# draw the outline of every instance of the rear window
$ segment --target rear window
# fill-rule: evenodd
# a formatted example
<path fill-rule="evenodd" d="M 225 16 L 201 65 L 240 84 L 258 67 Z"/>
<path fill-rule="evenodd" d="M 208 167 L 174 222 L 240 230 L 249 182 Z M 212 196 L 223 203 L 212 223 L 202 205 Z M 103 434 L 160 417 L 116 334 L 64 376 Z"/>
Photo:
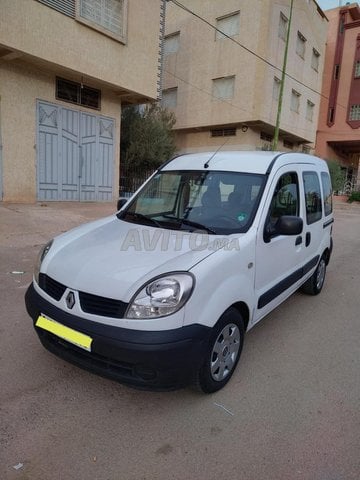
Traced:
<path fill-rule="evenodd" d="M 307 224 L 311 224 L 321 219 L 322 215 L 322 209 L 321 192 L 319 178 L 316 172 L 304 172 L 303 177 L 305 196 L 306 212 Z"/>
<path fill-rule="evenodd" d="M 327 172 L 322 172 L 321 175 L 322 186 L 323 190 L 324 200 L 323 200 L 325 216 L 327 216 L 332 213 L 333 208 L 332 207 L 332 188 L 330 176 Z"/>

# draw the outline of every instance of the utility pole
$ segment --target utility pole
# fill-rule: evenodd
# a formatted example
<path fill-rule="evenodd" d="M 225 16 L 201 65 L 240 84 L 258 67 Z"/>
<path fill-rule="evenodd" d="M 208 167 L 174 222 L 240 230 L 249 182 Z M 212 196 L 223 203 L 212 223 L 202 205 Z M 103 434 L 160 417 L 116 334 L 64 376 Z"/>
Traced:
<path fill-rule="evenodd" d="M 280 123 L 282 107 L 283 95 L 285 79 L 286 75 L 286 71 L 288 52 L 291 25 L 293 9 L 293 4 L 294 0 L 291 0 L 290 7 L 290 12 L 286 37 L 285 49 L 284 53 L 282 75 L 279 93 L 277 114 L 276 123 L 273 142 L 272 146 L 272 150 L 275 151 L 277 150 L 279 135 Z"/>

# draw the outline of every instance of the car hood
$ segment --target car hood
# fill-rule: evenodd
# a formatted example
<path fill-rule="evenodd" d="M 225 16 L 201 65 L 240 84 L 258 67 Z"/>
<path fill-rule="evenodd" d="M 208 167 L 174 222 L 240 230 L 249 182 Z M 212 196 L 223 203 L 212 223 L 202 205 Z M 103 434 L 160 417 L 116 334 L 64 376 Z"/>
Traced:
<path fill-rule="evenodd" d="M 128 302 L 142 285 L 156 276 L 169 272 L 180 271 L 186 271 L 216 251 L 216 236 L 194 234 L 129 223 L 112 216 L 105 219 L 81 226 L 55 238 L 52 246 L 41 265 L 41 272 L 45 273 L 54 279 L 72 289 L 110 298 L 115 298 Z"/>

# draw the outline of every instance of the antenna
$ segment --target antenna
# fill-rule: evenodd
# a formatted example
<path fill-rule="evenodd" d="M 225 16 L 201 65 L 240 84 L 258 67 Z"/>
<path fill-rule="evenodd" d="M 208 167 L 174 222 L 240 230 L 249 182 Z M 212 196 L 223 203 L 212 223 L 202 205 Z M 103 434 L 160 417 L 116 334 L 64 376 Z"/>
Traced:
<path fill-rule="evenodd" d="M 214 158 L 217 153 L 224 147 L 227 142 L 228 142 L 229 138 L 223 143 L 223 144 L 219 146 L 219 147 L 207 161 L 204 165 L 204 168 L 208 168 L 209 166 L 210 161 Z"/>

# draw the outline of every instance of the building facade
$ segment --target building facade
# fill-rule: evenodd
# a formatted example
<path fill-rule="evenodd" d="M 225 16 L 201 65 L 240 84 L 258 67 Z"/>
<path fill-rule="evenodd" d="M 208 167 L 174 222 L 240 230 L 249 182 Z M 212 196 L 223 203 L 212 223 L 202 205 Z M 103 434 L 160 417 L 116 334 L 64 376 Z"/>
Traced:
<path fill-rule="evenodd" d="M 178 147 L 181 152 L 206 150 L 216 148 L 225 143 L 223 149 L 269 149 L 274 135 L 287 30 L 290 23 L 290 1 L 278 2 L 267 0 L 217 0 L 182 0 L 183 9 L 176 1 L 168 2 L 166 10 L 166 31 L 164 47 L 162 105 L 174 110 L 177 120 L 175 128 Z M 308 150 L 315 142 L 328 22 L 325 15 L 314 0 L 295 0 L 290 30 L 287 76 L 285 81 L 280 129 L 279 150 Z"/>
<path fill-rule="evenodd" d="M 338 161 L 347 171 L 347 184 L 344 190 L 349 190 L 360 186 L 360 173 L 359 169 L 360 153 L 360 7 L 356 2 L 342 7 L 326 11 L 329 22 L 329 26 L 327 42 L 321 104 L 316 146 L 316 152 L 320 157 Z"/>
<path fill-rule="evenodd" d="M 0 199 L 11 202 L 27 202 L 56 200 L 111 201 L 118 197 L 121 104 L 152 102 L 158 97 L 161 61 L 159 49 L 164 5 L 162 0 L 36 0 L 1 0 L 0 33 Z"/>

